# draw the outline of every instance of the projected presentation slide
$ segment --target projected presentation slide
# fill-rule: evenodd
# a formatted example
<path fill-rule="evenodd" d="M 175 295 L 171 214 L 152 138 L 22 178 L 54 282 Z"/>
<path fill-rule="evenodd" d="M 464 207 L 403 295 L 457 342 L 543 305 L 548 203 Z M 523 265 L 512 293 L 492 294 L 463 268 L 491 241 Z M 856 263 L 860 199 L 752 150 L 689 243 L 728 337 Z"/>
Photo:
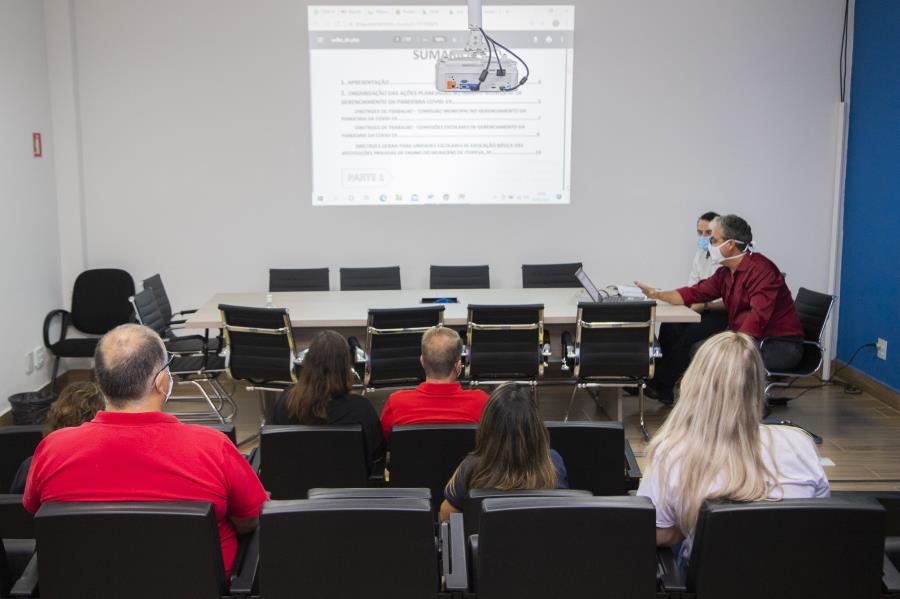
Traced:
<path fill-rule="evenodd" d="M 483 29 L 526 61 L 531 73 L 526 84 L 511 92 L 441 92 L 436 89 L 436 61 L 464 49 L 469 37 L 467 10 L 464 2 L 459 6 L 308 6 L 309 22 L 312 167 L 312 203 L 319 206 L 356 205 L 477 204 L 566 204 L 570 202 L 574 6 L 484 6 Z M 519 78 L 526 72 L 519 63 Z"/>

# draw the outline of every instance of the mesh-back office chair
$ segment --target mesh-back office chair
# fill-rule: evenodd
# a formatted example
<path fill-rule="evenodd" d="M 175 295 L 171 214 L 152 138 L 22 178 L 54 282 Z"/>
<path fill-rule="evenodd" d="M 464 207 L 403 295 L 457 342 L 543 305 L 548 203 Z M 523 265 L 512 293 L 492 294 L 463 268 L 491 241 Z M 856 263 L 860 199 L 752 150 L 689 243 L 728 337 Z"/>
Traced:
<path fill-rule="evenodd" d="M 184 324 L 185 320 L 182 317 L 196 312 L 196 309 L 190 309 L 173 312 L 172 306 L 160 274 L 158 273 L 143 280 L 143 289 L 152 289 L 155 295 L 164 319 L 169 326 Z"/>
<path fill-rule="evenodd" d="M 550 355 L 550 345 L 545 341 L 543 315 L 544 308 L 542 304 L 524 305 L 469 305 L 466 336 L 468 353 L 464 375 L 473 385 L 518 380 L 530 383 L 536 391 L 537 380 L 541 380 Z"/>
<path fill-rule="evenodd" d="M 480 599 L 534 599 L 550 597 L 564 597 L 571 599 L 605 597 L 621 599 L 655 599 L 657 563 L 655 536 L 655 508 L 646 497 L 570 497 L 492 498 L 483 500 L 478 535 L 469 538 L 474 591 Z"/>
<path fill-rule="evenodd" d="M 263 485 L 273 499 L 305 499 L 309 489 L 319 487 L 362 487 L 367 485 L 367 459 L 361 425 L 268 425 L 263 427 L 260 434 L 260 477 Z"/>
<path fill-rule="evenodd" d="M 265 392 L 281 392 L 297 381 L 297 367 L 300 362 L 294 343 L 293 331 L 288 310 L 283 308 L 256 308 L 219 304 L 219 308 L 226 344 L 226 365 L 229 375 L 235 380 L 242 380 L 251 384 L 246 389 L 259 392 L 263 425 L 266 418 Z"/>
<path fill-rule="evenodd" d="M 324 499 L 268 502 L 264 505 L 261 516 L 260 579 L 260 594 L 267 599 L 292 599 L 298 596 L 319 597 L 380 597 L 396 599 L 418 599 L 436 596 L 441 589 L 441 575 L 432 515 L 428 501 L 421 499 L 397 498 L 362 499 Z"/>
<path fill-rule="evenodd" d="M 43 438 L 43 425 L 18 425 L 0 427 L 0 493 L 7 493 L 23 460 L 33 455 L 36 448 Z"/>
<path fill-rule="evenodd" d="M 184 328 L 185 316 L 195 313 L 197 309 L 190 309 L 173 312 L 171 303 L 161 278 L 158 273 L 143 280 L 143 289 L 150 289 L 155 297 L 161 316 L 168 333 L 163 337 L 170 339 L 172 343 L 178 343 L 178 348 L 170 351 L 185 351 L 190 348 L 198 352 L 203 351 L 219 352 L 222 347 L 221 331 L 218 336 L 211 339 L 207 328 L 202 336 L 197 335 L 177 336 L 175 330 Z M 200 337 L 205 340 L 205 347 L 201 347 L 196 337 Z"/>
<path fill-rule="evenodd" d="M 216 378 L 225 371 L 225 359 L 208 350 L 207 339 L 202 336 L 196 336 L 171 339 L 167 337 L 169 330 L 165 323 L 154 292 L 149 288 L 137 293 L 129 299 L 134 309 L 134 314 L 137 322 L 152 329 L 163 338 L 167 350 L 172 356 L 168 366 L 178 385 L 192 385 L 200 392 L 199 396 L 178 396 L 174 398 L 179 401 L 202 400 L 209 406 L 209 411 L 176 412 L 171 414 L 185 420 L 206 420 L 212 418 L 223 424 L 232 419 L 236 412 L 236 404 Z M 211 388 L 211 394 L 206 391 L 204 382 Z M 223 413 L 226 404 L 230 407 L 227 413 Z"/>
<path fill-rule="evenodd" d="M 430 490 L 433 506 L 436 511 L 444 498 L 444 487 L 461 462 L 475 448 L 475 432 L 478 425 L 472 424 L 421 424 L 396 426 L 392 430 L 390 441 L 390 486 L 395 487 L 424 487 Z"/>
<path fill-rule="evenodd" d="M 425 380 L 425 374 L 420 362 L 422 334 L 430 328 L 444 324 L 444 305 L 394 309 L 369 309 L 368 314 L 365 354 L 364 385 L 367 391 L 378 387 L 403 386 L 415 385 Z"/>
<path fill-rule="evenodd" d="M 340 289 L 344 291 L 367 290 L 401 290 L 400 266 L 391 267 L 351 268 L 340 268 Z"/>
<path fill-rule="evenodd" d="M 25 572 L 35 550 L 35 538 L 32 514 L 26 511 L 22 503 L 23 495 L 0 494 L 0 598 L 8 598 L 14 584 Z"/>
<path fill-rule="evenodd" d="M 625 437 L 623 424 L 619 422 L 551 422 L 545 422 L 550 438 L 550 446 L 560 454 L 566 467 L 570 488 L 587 490 L 596 495 L 621 495 L 632 489 L 636 488 L 640 481 L 640 470 L 629 442 Z"/>
<path fill-rule="evenodd" d="M 464 530 L 466 538 L 479 533 L 479 527 L 482 504 L 485 499 L 498 498 L 515 498 L 522 497 L 527 498 L 586 497 L 594 497 L 590 491 L 578 489 L 538 489 L 516 490 L 481 489 L 470 489 L 463 499 Z"/>
<path fill-rule="evenodd" d="M 430 270 L 430 289 L 485 289 L 490 288 L 489 265 L 469 266 L 439 266 L 431 265 Z"/>
<path fill-rule="evenodd" d="M 152 598 L 217 599 L 230 593 L 225 576 L 214 509 L 210 502 L 134 502 L 112 503 L 92 502 L 44 503 L 34 518 L 39 550 L 37 554 L 41 598 L 88 596 L 93 599 Z M 233 575 L 242 580 L 244 573 L 237 568 L 245 564 L 255 566 L 256 560 L 237 559 Z"/>
<path fill-rule="evenodd" d="M 523 288 L 580 288 L 581 284 L 575 276 L 575 272 L 583 266 L 581 262 L 574 263 L 544 264 L 522 265 L 522 278 Z"/>
<path fill-rule="evenodd" d="M 633 386 L 638 388 L 640 429 L 645 438 L 649 438 L 644 421 L 644 390 L 647 380 L 653 378 L 654 362 L 657 352 L 655 340 L 655 301 L 629 301 L 607 303 L 579 302 L 576 320 L 576 333 L 574 346 L 566 348 L 566 358 L 571 361 L 576 384 L 573 389 L 566 415 L 567 421 L 578 389 L 600 386 Z"/>
<path fill-rule="evenodd" d="M 801 361 L 794 369 L 784 372 L 767 371 L 768 377 L 778 377 L 778 380 L 770 380 L 766 387 L 766 395 L 770 403 L 778 405 L 786 403 L 792 398 L 772 398 L 768 396 L 772 388 L 790 386 L 796 378 L 810 376 L 819 370 L 822 364 L 824 353 L 824 348 L 821 342 L 824 329 L 831 312 L 835 298 L 834 296 L 817 292 L 804 288 L 800 288 L 795 301 L 795 307 L 804 331 L 803 347 L 804 351 Z M 762 339 L 761 347 L 765 346 L 767 339 Z"/>
<path fill-rule="evenodd" d="M 776 502 L 728 503 L 706 502 L 700 511 L 687 573 L 687 591 L 700 599 L 709 597 L 789 599 L 797 597 L 873 599 L 881 595 L 882 567 L 893 567 L 883 561 L 885 510 L 877 504 L 863 505 L 838 499 L 790 499 Z"/>
<path fill-rule="evenodd" d="M 93 356 L 99 337 L 81 338 L 66 338 L 70 325 L 77 331 L 91 335 L 102 335 L 119 325 L 129 322 L 132 312 L 129 299 L 135 292 L 134 281 L 129 273 L 120 269 L 92 269 L 80 273 L 74 282 L 71 311 L 56 309 L 48 313 L 43 322 L 43 336 L 44 344 L 55 358 L 51 378 L 51 388 L 54 389 L 61 358 L 89 358 Z M 50 329 L 55 317 L 60 317 L 60 338 L 54 342 L 50 340 Z"/>
<path fill-rule="evenodd" d="M 288 269 L 269 269 L 269 292 L 318 291 L 329 291 L 330 287 L 329 280 L 329 268 Z"/>

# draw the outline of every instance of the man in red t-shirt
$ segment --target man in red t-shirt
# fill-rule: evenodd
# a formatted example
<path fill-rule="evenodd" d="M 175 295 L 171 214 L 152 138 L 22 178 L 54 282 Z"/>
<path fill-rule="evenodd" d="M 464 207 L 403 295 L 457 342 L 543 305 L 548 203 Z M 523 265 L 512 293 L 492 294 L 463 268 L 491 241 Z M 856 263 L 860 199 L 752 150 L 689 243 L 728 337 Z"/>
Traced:
<path fill-rule="evenodd" d="M 251 531 L 257 526 L 260 509 L 267 496 L 258 478 L 245 459 L 222 432 L 205 427 L 185 424 L 161 412 L 174 386 L 166 351 L 160 337 L 151 329 L 137 325 L 122 325 L 109 332 L 99 341 L 95 355 L 95 375 L 106 401 L 106 410 L 98 413 L 93 420 L 78 427 L 61 429 L 48 435 L 36 449 L 27 480 L 23 503 L 28 512 L 35 513 L 44 502 L 73 501 L 87 502 L 160 501 L 210 501 L 215 509 L 226 577 L 230 575 L 237 548 L 237 535 Z"/>
<path fill-rule="evenodd" d="M 779 269 L 772 261 L 760 254 L 752 251 L 752 230 L 744 219 L 735 215 L 726 215 L 715 218 L 710 225 L 712 233 L 709 239 L 709 256 L 720 265 L 713 275 L 691 286 L 668 291 L 661 291 L 635 281 L 649 299 L 659 299 L 675 305 L 705 304 L 721 298 L 728 314 L 728 326 L 732 331 L 745 333 L 760 341 L 767 339 L 761 350 L 764 363 L 769 370 L 778 371 L 790 370 L 798 364 L 803 354 L 803 331 L 791 294 Z M 662 348 L 663 357 L 657 361 L 654 378 L 648 386 L 649 395 L 667 403 L 673 402 L 673 386 L 687 368 L 693 349 L 675 340 Z M 695 345 L 702 343 L 695 337 L 690 340 Z"/>
<path fill-rule="evenodd" d="M 446 327 L 433 327 L 423 334 L 420 360 L 426 375 L 426 381 L 413 390 L 397 391 L 390 396 L 383 409 L 381 419 L 385 439 L 389 440 L 392 429 L 395 425 L 425 423 L 478 423 L 489 395 L 480 390 L 463 390 L 457 379 L 461 371 L 462 342 L 458 332 Z"/>

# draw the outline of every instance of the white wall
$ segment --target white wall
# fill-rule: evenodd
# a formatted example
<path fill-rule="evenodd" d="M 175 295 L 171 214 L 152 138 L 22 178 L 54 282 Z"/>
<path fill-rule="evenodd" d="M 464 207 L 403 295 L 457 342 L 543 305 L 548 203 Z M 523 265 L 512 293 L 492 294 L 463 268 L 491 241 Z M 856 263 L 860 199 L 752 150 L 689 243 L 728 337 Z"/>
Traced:
<path fill-rule="evenodd" d="M 843 0 L 681 0 L 677 2 L 576 0 L 573 201 L 569 207 L 444 206 L 312 208 L 310 200 L 309 93 L 305 1 L 271 0 L 261 3 L 232 0 L 73 0 L 76 107 L 81 134 L 85 257 L 87 267 L 122 266 L 139 279 L 160 270 L 176 304 L 184 307 L 204 301 L 216 291 L 264 290 L 268 267 L 332 266 L 332 285 L 336 286 L 336 267 L 401 264 L 404 287 L 426 287 L 429 263 L 490 263 L 494 287 L 519 286 L 521 263 L 583 260 L 595 281 L 602 284 L 639 278 L 664 287 L 685 280 L 694 245 L 694 218 L 708 209 L 740 213 L 752 223 L 760 250 L 778 262 L 792 286 L 827 287 L 838 67 Z M 82 248 L 63 247 L 64 255 Z"/>
<path fill-rule="evenodd" d="M 25 375 L 25 353 L 42 345 L 41 324 L 46 313 L 52 309 L 61 307 L 62 297 L 60 283 L 59 248 L 57 232 L 57 208 L 54 189 L 53 152 L 48 86 L 48 74 L 42 4 L 31 0 L 4 0 L 0 5 L 0 210 L 0 271 L 3 280 L 0 296 L 0 314 L 4 315 L 0 348 L 0 411 L 6 411 L 8 396 L 16 392 L 35 390 L 49 381 L 49 355 L 45 366 L 30 375 Z M 44 158 L 32 158 L 32 132 L 43 133 Z"/>

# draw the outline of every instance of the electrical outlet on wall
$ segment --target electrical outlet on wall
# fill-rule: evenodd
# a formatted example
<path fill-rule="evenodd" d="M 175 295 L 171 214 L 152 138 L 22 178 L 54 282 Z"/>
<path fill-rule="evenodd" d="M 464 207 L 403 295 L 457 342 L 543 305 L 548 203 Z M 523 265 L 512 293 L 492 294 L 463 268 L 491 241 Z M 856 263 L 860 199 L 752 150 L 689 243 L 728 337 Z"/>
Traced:
<path fill-rule="evenodd" d="M 876 344 L 876 355 L 878 359 L 885 360 L 887 359 L 887 340 L 878 337 Z"/>
<path fill-rule="evenodd" d="M 45 361 L 46 355 L 44 346 L 38 346 L 33 350 L 34 360 L 34 368 L 37 370 L 43 368 Z"/>
<path fill-rule="evenodd" d="M 25 358 L 25 374 L 32 374 L 34 370 L 34 355 L 31 351 L 26 353 Z"/>

